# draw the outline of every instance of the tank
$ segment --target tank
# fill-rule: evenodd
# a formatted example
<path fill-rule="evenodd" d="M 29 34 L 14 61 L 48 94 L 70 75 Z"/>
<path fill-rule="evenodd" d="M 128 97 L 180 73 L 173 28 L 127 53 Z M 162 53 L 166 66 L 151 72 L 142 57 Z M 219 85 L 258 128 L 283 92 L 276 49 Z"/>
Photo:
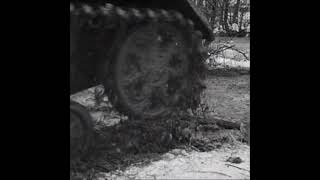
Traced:
<path fill-rule="evenodd" d="M 178 109 L 183 110 L 196 107 L 200 100 L 200 94 L 204 87 L 201 81 L 204 74 L 204 68 L 202 52 L 202 40 L 213 41 L 213 33 L 207 20 L 192 2 L 187 0 L 70 0 L 70 95 L 95 86 L 102 84 L 109 99 L 115 108 L 120 112 L 130 117 L 147 120 L 167 116 Z M 89 146 L 92 129 L 91 117 L 84 107 L 70 100 L 70 141 L 72 145 L 70 153 L 72 157 L 79 156 Z"/>

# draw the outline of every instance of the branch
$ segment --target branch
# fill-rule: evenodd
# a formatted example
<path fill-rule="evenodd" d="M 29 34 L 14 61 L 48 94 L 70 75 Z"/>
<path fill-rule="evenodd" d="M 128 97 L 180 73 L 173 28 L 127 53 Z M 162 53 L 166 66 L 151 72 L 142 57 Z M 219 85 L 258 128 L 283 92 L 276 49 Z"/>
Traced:
<path fill-rule="evenodd" d="M 231 164 L 227 164 L 225 165 L 229 167 L 230 166 L 240 169 L 241 170 L 242 170 L 250 172 L 249 170 L 235 166 Z"/>
<path fill-rule="evenodd" d="M 227 174 L 215 171 L 186 171 L 189 172 L 193 172 L 206 173 L 213 173 L 225 176 L 229 177 L 233 177 L 229 175 L 227 175 Z"/>
<path fill-rule="evenodd" d="M 220 47 L 218 44 L 218 47 L 210 52 L 209 51 L 210 56 L 213 55 L 217 55 L 229 49 L 233 50 L 244 56 L 245 59 L 249 61 L 250 61 L 250 59 L 246 54 L 246 53 L 235 47 L 235 45 L 222 44 Z"/>
<path fill-rule="evenodd" d="M 209 51 L 210 55 L 215 55 L 220 53 L 226 50 L 231 49 L 235 47 L 235 45 L 231 45 L 223 44 L 222 46 L 218 47 L 216 48 L 218 49 L 212 50 L 210 53 Z"/>
<path fill-rule="evenodd" d="M 203 125 L 210 124 L 215 124 L 222 128 L 227 129 L 235 129 L 240 130 L 241 124 L 242 123 L 238 123 L 225 120 L 212 117 L 197 117 L 197 121 L 198 123 Z M 190 118 L 196 118 L 194 117 L 189 115 L 185 115 Z"/>
<path fill-rule="evenodd" d="M 236 48 L 231 49 L 241 54 L 245 57 L 246 60 L 250 61 L 250 59 L 251 58 L 247 57 L 246 53 Z"/>

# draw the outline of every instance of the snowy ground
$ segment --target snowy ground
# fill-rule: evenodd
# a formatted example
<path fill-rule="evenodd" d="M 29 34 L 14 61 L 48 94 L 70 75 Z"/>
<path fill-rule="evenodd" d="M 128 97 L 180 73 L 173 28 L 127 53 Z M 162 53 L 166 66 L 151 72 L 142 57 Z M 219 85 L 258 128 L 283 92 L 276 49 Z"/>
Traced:
<path fill-rule="evenodd" d="M 250 159 L 249 146 L 241 144 L 233 146 L 225 146 L 216 150 L 208 152 L 198 152 L 194 151 L 190 152 L 186 152 L 185 150 L 175 149 L 163 155 L 161 160 L 153 162 L 146 166 L 133 165 L 123 172 L 118 171 L 107 173 L 101 173 L 97 175 L 97 179 L 101 180 L 104 179 L 117 179 L 121 180 L 128 179 L 250 179 Z M 240 157 L 243 162 L 236 164 L 231 163 L 226 161 L 231 157 Z"/>
<path fill-rule="evenodd" d="M 217 69 L 218 68 L 223 68 L 227 66 L 227 67 L 234 68 L 250 68 L 250 61 L 243 61 L 245 60 L 241 61 L 235 60 L 228 58 L 226 58 L 219 56 L 213 59 L 209 59 L 206 61 L 209 65 L 209 63 L 214 63 Z M 215 62 L 212 62 L 213 61 Z"/>
<path fill-rule="evenodd" d="M 227 48 L 221 52 L 217 54 L 211 55 L 206 61 L 209 66 L 216 68 L 240 68 L 249 69 L 250 67 L 250 42 L 249 44 L 250 39 L 246 38 L 226 39 L 222 39 L 218 38 L 209 46 L 211 50 L 211 51 L 224 46 L 235 46 L 231 48 Z"/>

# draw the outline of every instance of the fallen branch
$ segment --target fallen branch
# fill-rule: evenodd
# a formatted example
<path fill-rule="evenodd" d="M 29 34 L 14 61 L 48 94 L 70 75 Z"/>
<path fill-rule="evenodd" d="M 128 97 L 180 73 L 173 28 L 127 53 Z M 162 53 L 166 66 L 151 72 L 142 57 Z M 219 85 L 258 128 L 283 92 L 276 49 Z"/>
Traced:
<path fill-rule="evenodd" d="M 249 170 L 242 168 L 236 166 L 231 164 L 227 164 L 225 165 L 229 167 L 230 166 L 231 166 L 239 169 L 242 170 L 250 172 Z"/>
<path fill-rule="evenodd" d="M 250 59 L 246 54 L 246 53 L 238 49 L 234 48 L 231 49 L 233 50 L 244 56 L 246 60 L 250 61 Z"/>
<path fill-rule="evenodd" d="M 248 61 L 250 61 L 250 59 L 247 55 L 247 53 L 237 48 L 236 47 L 235 45 L 225 44 L 220 44 L 220 46 L 217 46 L 217 48 L 213 50 L 209 51 L 210 56 L 215 55 L 217 55 L 229 49 L 230 49 L 237 52 L 238 53 L 242 55 L 243 55 L 244 58 Z"/>
<path fill-rule="evenodd" d="M 239 123 L 228 121 L 221 119 L 210 117 L 205 117 L 203 118 L 199 118 L 198 121 L 200 124 L 212 124 L 216 123 L 219 127 L 226 129 L 235 129 L 240 130 L 241 124 Z"/>
<path fill-rule="evenodd" d="M 186 171 L 188 172 L 192 172 L 205 173 L 213 173 L 218 174 L 229 177 L 233 177 L 229 175 L 227 175 L 227 174 L 215 171 Z"/>
<path fill-rule="evenodd" d="M 222 127 L 226 129 L 236 129 L 240 130 L 241 123 L 240 125 L 240 123 L 230 122 L 232 121 L 227 121 L 219 119 L 215 119 L 216 122 L 218 126 Z"/>
<path fill-rule="evenodd" d="M 201 152 L 199 149 L 192 145 L 189 145 L 190 148 L 195 151 L 200 152 Z"/>
<path fill-rule="evenodd" d="M 221 128 L 226 129 L 235 129 L 240 130 L 241 124 L 242 123 L 234 122 L 233 122 L 225 120 L 219 118 L 211 117 L 204 117 L 194 116 L 186 114 L 184 114 L 185 120 L 194 119 L 195 119 L 198 124 L 203 125 L 215 125 L 215 124 Z"/>

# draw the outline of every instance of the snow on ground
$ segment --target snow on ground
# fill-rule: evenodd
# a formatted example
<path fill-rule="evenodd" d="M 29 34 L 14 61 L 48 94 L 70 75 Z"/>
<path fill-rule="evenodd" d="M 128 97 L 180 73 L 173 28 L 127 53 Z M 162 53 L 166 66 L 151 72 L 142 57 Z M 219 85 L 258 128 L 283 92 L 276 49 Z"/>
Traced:
<path fill-rule="evenodd" d="M 206 61 L 208 65 L 213 67 L 220 68 L 230 67 L 231 68 L 246 68 L 246 69 L 250 68 L 250 39 L 244 38 L 227 39 L 221 42 L 220 41 L 218 37 L 216 41 L 214 41 L 210 46 L 209 44 L 209 49 L 214 49 L 216 50 L 221 48 L 225 46 L 227 48 L 221 52 L 217 54 L 211 55 Z"/>
<path fill-rule="evenodd" d="M 226 67 L 226 66 L 234 68 L 250 68 L 250 61 L 240 61 L 227 58 L 220 57 L 216 57 L 213 59 L 214 58 L 209 58 L 207 61 L 208 64 L 210 64 L 214 63 L 216 67 Z"/>
<path fill-rule="evenodd" d="M 98 180 L 106 178 L 109 179 L 149 179 L 250 179 L 250 150 L 249 146 L 243 144 L 239 144 L 234 147 L 228 146 L 209 152 L 199 152 L 195 151 L 187 152 L 185 150 L 175 149 L 163 155 L 161 160 L 153 162 L 151 164 L 140 167 L 138 166 L 131 166 L 123 172 L 113 172 L 100 174 Z M 231 157 L 240 157 L 243 162 L 239 164 L 232 164 L 226 160 Z"/>

